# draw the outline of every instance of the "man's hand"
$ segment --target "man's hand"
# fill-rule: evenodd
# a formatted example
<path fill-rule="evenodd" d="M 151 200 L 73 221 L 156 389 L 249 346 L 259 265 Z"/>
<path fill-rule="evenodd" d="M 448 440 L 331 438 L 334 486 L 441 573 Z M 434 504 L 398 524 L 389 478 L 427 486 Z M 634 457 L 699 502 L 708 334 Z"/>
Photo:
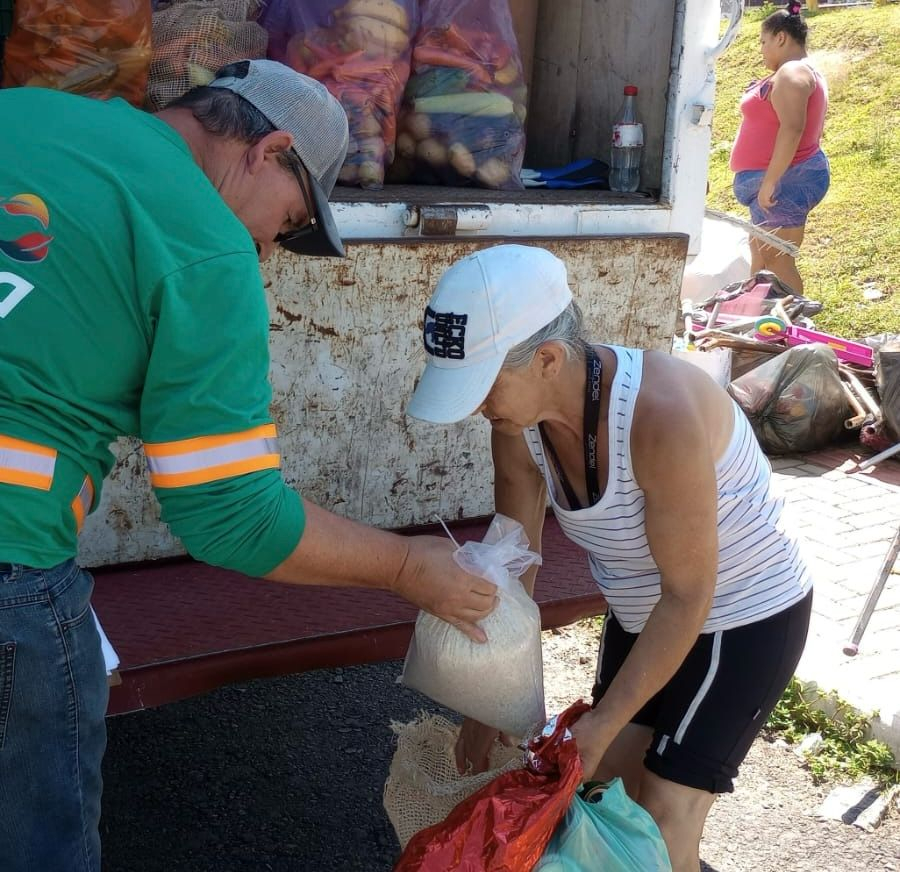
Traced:
<path fill-rule="evenodd" d="M 486 771 L 489 767 L 489 755 L 494 742 L 497 738 L 508 747 L 512 747 L 513 741 L 508 735 L 493 728 L 471 719 L 467 719 L 463 721 L 455 748 L 455 756 L 457 768 L 460 774 L 477 774 Z"/>
<path fill-rule="evenodd" d="M 493 583 L 465 572 L 452 559 L 454 547 L 447 539 L 431 536 L 409 537 L 409 553 L 391 590 L 424 610 L 453 625 L 475 642 L 484 642 L 488 639 L 477 623 L 491 613 L 497 602 L 496 587 Z"/>

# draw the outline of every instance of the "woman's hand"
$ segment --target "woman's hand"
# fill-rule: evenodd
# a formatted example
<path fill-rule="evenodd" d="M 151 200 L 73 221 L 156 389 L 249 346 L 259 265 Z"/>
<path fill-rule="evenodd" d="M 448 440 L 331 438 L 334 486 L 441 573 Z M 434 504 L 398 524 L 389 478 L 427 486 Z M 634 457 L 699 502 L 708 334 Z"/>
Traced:
<path fill-rule="evenodd" d="M 455 748 L 455 755 L 457 768 L 460 774 L 476 774 L 486 771 L 489 767 L 489 756 L 495 740 L 499 739 L 505 746 L 509 747 L 513 746 L 513 740 L 506 734 L 472 719 L 465 719 L 461 727 L 460 732 Z"/>
<path fill-rule="evenodd" d="M 585 713 L 570 729 L 574 736 L 583 768 L 582 783 L 591 781 L 614 737 L 597 719 L 596 709 Z"/>
<path fill-rule="evenodd" d="M 777 183 L 768 179 L 763 178 L 757 197 L 760 207 L 765 211 L 769 211 L 779 202 L 775 198 L 775 188 Z"/>

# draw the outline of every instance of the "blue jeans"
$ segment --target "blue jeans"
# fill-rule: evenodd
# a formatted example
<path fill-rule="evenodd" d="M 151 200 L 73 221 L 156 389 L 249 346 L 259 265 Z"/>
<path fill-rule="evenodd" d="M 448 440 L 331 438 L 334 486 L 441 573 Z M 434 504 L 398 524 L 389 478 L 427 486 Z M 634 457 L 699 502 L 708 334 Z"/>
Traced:
<path fill-rule="evenodd" d="M 97 872 L 100 868 L 99 818 L 102 786 L 101 765 L 106 743 L 105 715 L 108 701 L 108 684 L 99 638 L 89 607 L 94 580 L 71 560 L 50 569 L 32 569 L 14 564 L 0 564 L 0 869 L 4 872 Z"/>

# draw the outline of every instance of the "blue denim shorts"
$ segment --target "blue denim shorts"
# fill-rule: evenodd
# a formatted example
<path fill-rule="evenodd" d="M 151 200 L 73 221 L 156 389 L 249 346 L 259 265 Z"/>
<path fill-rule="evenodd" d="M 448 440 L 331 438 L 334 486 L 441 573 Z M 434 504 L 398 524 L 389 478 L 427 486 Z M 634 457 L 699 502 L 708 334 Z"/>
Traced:
<path fill-rule="evenodd" d="M 749 170 L 736 173 L 733 184 L 734 195 L 741 204 L 749 208 L 753 224 L 770 228 L 803 227 L 809 213 L 824 197 L 830 185 L 830 169 L 828 159 L 821 150 L 806 160 L 788 168 L 776 186 L 774 199 L 778 200 L 770 211 L 766 211 L 759 205 L 757 197 L 765 171 Z"/>

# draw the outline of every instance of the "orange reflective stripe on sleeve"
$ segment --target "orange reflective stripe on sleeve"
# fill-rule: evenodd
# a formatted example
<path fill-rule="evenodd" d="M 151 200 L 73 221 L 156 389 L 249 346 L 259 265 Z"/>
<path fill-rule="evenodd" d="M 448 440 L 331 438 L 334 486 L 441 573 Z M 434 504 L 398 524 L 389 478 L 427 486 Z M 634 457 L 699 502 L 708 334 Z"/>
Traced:
<path fill-rule="evenodd" d="M 277 441 L 277 431 L 274 424 L 267 424 L 242 432 L 212 436 L 197 437 L 173 442 L 145 444 L 144 449 L 150 471 L 152 486 L 160 488 L 175 488 L 207 483 L 266 469 L 279 468 L 280 462 Z"/>
<path fill-rule="evenodd" d="M 0 435 L 0 483 L 5 483 L 49 491 L 52 485 L 57 453 L 55 449 L 7 436 Z"/>
<path fill-rule="evenodd" d="M 76 521 L 76 532 L 80 533 L 87 515 L 93 503 L 94 491 L 92 483 L 89 477 L 85 477 L 84 481 L 78 493 L 70 505 Z"/>

